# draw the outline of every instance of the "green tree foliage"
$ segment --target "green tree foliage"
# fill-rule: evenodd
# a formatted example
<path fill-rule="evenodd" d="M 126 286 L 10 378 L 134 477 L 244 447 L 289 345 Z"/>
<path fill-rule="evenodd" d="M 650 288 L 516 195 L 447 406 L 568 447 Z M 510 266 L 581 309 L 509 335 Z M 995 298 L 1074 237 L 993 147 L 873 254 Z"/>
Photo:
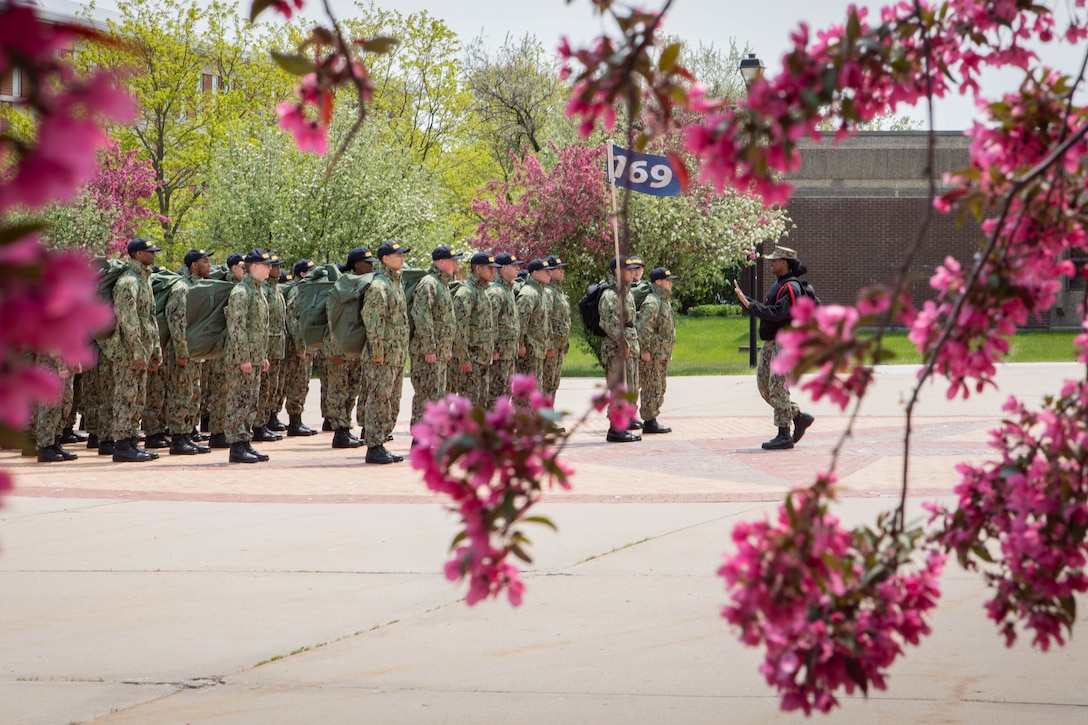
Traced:
<path fill-rule="evenodd" d="M 375 247 L 390 239 L 413 248 L 409 259 L 418 264 L 427 263 L 436 239 L 448 238 L 448 215 L 441 190 L 432 178 L 418 167 L 410 150 L 380 144 L 384 130 L 377 121 L 365 125 L 330 171 L 327 158 L 298 152 L 290 136 L 269 125 L 237 126 L 211 164 L 206 199 L 193 224 L 201 238 L 200 245 L 226 252 L 261 246 L 291 261 L 307 257 L 319 262 L 344 261 L 348 250 L 355 246 Z M 336 117 L 330 133 L 330 144 L 338 144 L 353 121 L 346 109 Z"/>
<path fill-rule="evenodd" d="M 249 25 L 235 6 L 219 3 L 197 4 L 176 0 L 119 0 L 120 22 L 109 22 L 109 32 L 122 42 L 92 44 L 78 55 L 81 64 L 108 69 L 130 88 L 141 106 L 136 121 L 114 133 L 124 149 L 139 149 L 141 158 L 150 160 L 158 181 L 153 211 L 161 217 L 159 237 L 169 252 L 188 244 L 184 231 L 191 211 L 206 187 L 209 164 L 223 144 L 232 120 L 257 114 L 272 117 L 273 102 L 290 94 L 290 80 L 270 63 L 260 49 L 268 43 L 261 26 Z"/>
<path fill-rule="evenodd" d="M 509 180 L 514 168 L 513 158 L 522 158 L 526 152 L 536 154 L 546 153 L 549 140 L 565 145 L 575 138 L 574 124 L 565 116 L 565 104 L 570 88 L 559 79 L 559 64 L 535 36 L 527 35 L 516 41 L 508 36 L 494 54 L 489 51 L 482 37 L 475 39 L 466 52 L 465 71 L 467 85 L 472 95 L 472 109 L 476 119 L 470 133 L 481 143 L 502 173 L 504 181 Z"/>

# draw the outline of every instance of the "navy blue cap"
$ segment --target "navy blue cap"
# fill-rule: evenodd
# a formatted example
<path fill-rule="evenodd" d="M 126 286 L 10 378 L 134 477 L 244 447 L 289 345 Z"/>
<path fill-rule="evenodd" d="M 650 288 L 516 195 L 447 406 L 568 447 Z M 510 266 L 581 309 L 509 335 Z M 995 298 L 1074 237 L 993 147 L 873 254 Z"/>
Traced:
<path fill-rule="evenodd" d="M 183 259 L 183 263 L 187 268 L 195 262 L 201 259 L 213 256 L 213 252 L 208 252 L 202 249 L 190 249 L 185 255 Z"/>
<path fill-rule="evenodd" d="M 142 237 L 135 237 L 127 244 L 127 251 L 130 255 L 137 252 L 142 251 L 158 252 L 162 250 L 151 241 Z"/>
<path fill-rule="evenodd" d="M 501 266 L 512 265 L 510 264 L 522 265 L 527 264 L 528 261 L 517 258 L 514 254 L 504 252 L 495 255 L 494 259 L 497 264 Z"/>
<path fill-rule="evenodd" d="M 570 266 L 564 262 L 557 256 L 552 255 L 547 257 L 548 264 L 550 269 L 563 268 Z"/>
<path fill-rule="evenodd" d="M 660 267 L 654 269 L 650 274 L 650 280 L 655 281 L 667 279 L 676 279 L 680 278 L 676 275 L 671 274 L 668 268 Z"/>
<path fill-rule="evenodd" d="M 529 273 L 542 270 L 550 270 L 551 268 L 547 259 L 535 259 L 529 262 L 527 269 Z"/>
<path fill-rule="evenodd" d="M 454 259 L 459 260 L 463 258 L 463 253 L 455 251 L 454 249 L 446 245 L 440 245 L 432 251 L 432 260 L 435 261 L 446 259 Z"/>
<path fill-rule="evenodd" d="M 393 254 L 404 254 L 410 251 L 410 247 L 404 247 L 395 242 L 385 242 L 377 249 L 377 257 L 379 260 L 388 255 Z"/>
<path fill-rule="evenodd" d="M 364 247 L 355 247 L 348 253 L 346 265 L 349 269 L 359 262 L 368 262 L 373 263 L 378 261 L 378 259 L 371 255 L 370 250 Z"/>
<path fill-rule="evenodd" d="M 296 278 L 303 272 L 310 270 L 315 266 L 311 260 L 307 259 L 297 261 L 293 268 L 293 274 Z"/>
<path fill-rule="evenodd" d="M 245 256 L 244 260 L 247 264 L 258 263 L 271 264 L 272 255 L 260 248 L 251 249 Z"/>
<path fill-rule="evenodd" d="M 240 253 L 235 252 L 231 254 L 227 257 L 226 263 L 229 268 L 234 266 L 244 261 L 244 256 Z"/>
<path fill-rule="evenodd" d="M 483 265 L 497 268 L 501 266 L 500 264 L 495 261 L 495 257 L 485 252 L 479 252 L 474 254 L 470 260 L 470 265 Z"/>

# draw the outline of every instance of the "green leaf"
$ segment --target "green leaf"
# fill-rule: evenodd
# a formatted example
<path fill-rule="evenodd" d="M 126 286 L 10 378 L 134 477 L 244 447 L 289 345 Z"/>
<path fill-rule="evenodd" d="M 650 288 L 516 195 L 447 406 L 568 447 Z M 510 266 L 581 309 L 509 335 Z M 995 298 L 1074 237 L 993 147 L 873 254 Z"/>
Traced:
<path fill-rule="evenodd" d="M 659 60 L 658 66 L 661 71 L 666 73 L 670 71 L 675 67 L 682 48 L 682 43 L 674 43 L 667 46 L 664 50 Z"/>
<path fill-rule="evenodd" d="M 291 75 L 300 76 L 306 75 L 315 71 L 315 67 L 313 62 L 307 58 L 301 55 L 287 54 L 272 50 L 271 55 L 275 63 L 283 70 Z"/>
<path fill-rule="evenodd" d="M 993 559 L 986 547 L 982 544 L 976 544 L 971 550 L 974 555 L 983 561 L 989 563 L 993 563 Z"/>
<path fill-rule="evenodd" d="M 251 23 L 265 10 L 275 4 L 275 0 L 254 0 L 251 9 L 249 20 Z"/>
<path fill-rule="evenodd" d="M 557 527 L 551 520 L 546 517 L 540 516 L 533 516 L 524 518 L 524 521 L 542 524 L 550 528 L 554 531 L 558 531 Z"/>
<path fill-rule="evenodd" d="M 361 46 L 364 51 L 381 55 L 386 54 L 393 50 L 399 43 L 398 39 L 391 37 L 376 37 L 361 41 Z"/>
<path fill-rule="evenodd" d="M 510 546 L 510 551 L 518 558 L 527 563 L 532 563 L 531 557 L 516 543 L 512 543 Z"/>
<path fill-rule="evenodd" d="M 455 536 L 451 542 L 450 547 L 451 551 L 455 549 L 459 543 L 467 538 L 467 531 L 463 530 Z"/>

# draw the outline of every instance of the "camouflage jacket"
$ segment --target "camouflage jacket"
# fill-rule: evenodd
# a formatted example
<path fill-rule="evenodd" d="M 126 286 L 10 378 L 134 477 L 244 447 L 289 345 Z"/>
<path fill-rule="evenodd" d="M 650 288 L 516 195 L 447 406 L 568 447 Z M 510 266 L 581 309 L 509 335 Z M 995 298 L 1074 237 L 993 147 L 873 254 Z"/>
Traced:
<path fill-rule="evenodd" d="M 373 280 L 364 295 L 361 316 L 367 335 L 364 357 L 370 360 L 382 358 L 386 365 L 403 367 L 407 361 L 409 338 L 409 328 L 406 301 L 400 273 L 378 262 L 374 269 Z"/>
<path fill-rule="evenodd" d="M 269 359 L 284 359 L 286 351 L 286 302 L 283 294 L 279 288 L 278 280 L 269 279 L 262 285 L 268 306 L 268 332 L 269 336 L 268 355 Z"/>
<path fill-rule="evenodd" d="M 556 281 L 552 281 L 545 289 L 548 302 L 548 315 L 551 340 L 551 348 L 564 354 L 569 348 L 569 339 L 571 331 L 571 317 L 570 304 L 562 288 Z"/>
<path fill-rule="evenodd" d="M 289 355 L 293 356 L 306 351 L 305 341 L 302 337 L 302 332 L 300 324 L 300 313 L 297 302 L 297 282 L 291 282 L 282 291 L 285 298 L 285 325 L 287 333 L 285 348 L 285 356 Z"/>
<path fill-rule="evenodd" d="M 189 352 L 187 342 L 187 294 L 194 280 L 190 269 L 185 268 L 182 272 L 180 281 L 171 288 L 167 298 L 165 312 L 169 334 L 174 356 L 178 358 L 189 358 Z"/>
<path fill-rule="evenodd" d="M 639 351 L 639 342 L 637 330 L 634 323 L 636 313 L 632 291 L 628 287 L 625 298 L 627 320 L 626 327 L 621 327 L 619 311 L 619 297 L 616 290 L 609 288 L 602 293 L 598 304 L 600 319 L 600 325 L 607 337 L 606 341 L 618 346 L 621 336 L 626 339 L 629 350 L 636 355 Z"/>
<path fill-rule="evenodd" d="M 544 358 L 548 349 L 553 349 L 550 332 L 547 293 L 544 285 L 531 276 L 526 279 L 517 298 L 517 305 L 521 328 L 520 345 L 526 347 L 526 356 L 534 358 Z"/>
<path fill-rule="evenodd" d="M 448 288 L 452 277 L 443 273 L 432 264 L 428 274 L 420 279 L 412 295 L 412 306 L 409 316 L 410 341 L 409 346 L 410 353 L 414 356 L 421 356 L 431 353 L 436 354 L 438 361 L 444 362 L 451 358 L 455 328 L 455 316 L 452 296 Z"/>
<path fill-rule="evenodd" d="M 499 359 L 510 360 L 516 359 L 520 336 L 520 328 L 518 312 L 514 295 L 512 291 L 513 283 L 508 283 L 496 274 L 496 279 L 488 286 L 486 293 L 490 303 L 496 327 L 495 332 L 495 350 L 499 355 Z"/>
<path fill-rule="evenodd" d="M 161 357 L 158 327 L 155 317 L 155 303 L 150 281 L 150 268 L 131 257 L 125 260 L 128 269 L 117 280 L 113 290 L 114 311 L 116 318 L 116 327 L 113 333 L 102 345 L 103 352 L 114 362 L 120 364 Z"/>
<path fill-rule="evenodd" d="M 486 293 L 488 283 L 476 276 L 471 274 L 457 289 L 453 297 L 456 320 L 456 329 L 454 337 L 453 354 L 456 361 L 490 365 L 493 360 L 495 340 L 495 324 L 492 309 Z"/>
<path fill-rule="evenodd" d="M 658 285 L 654 287 L 645 298 L 638 312 L 636 326 L 638 333 L 640 351 L 649 353 L 653 359 L 670 361 L 675 341 L 675 328 L 671 300 L 671 293 Z"/>
<path fill-rule="evenodd" d="M 268 338 L 268 305 L 260 283 L 247 273 L 243 278 L 231 291 L 225 309 L 227 340 L 224 353 L 224 360 L 227 365 L 234 367 L 246 362 L 258 365 L 267 358 Z"/>

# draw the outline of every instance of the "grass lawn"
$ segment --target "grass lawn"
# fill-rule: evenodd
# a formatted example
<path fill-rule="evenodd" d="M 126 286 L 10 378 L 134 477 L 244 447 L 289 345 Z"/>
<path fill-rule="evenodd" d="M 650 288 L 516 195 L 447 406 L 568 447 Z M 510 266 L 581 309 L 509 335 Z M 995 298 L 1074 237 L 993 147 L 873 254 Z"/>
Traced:
<path fill-rule="evenodd" d="M 740 351 L 740 347 L 749 345 L 749 318 L 702 318 L 676 317 L 677 341 L 669 371 L 669 375 L 727 375 L 750 374 L 748 350 Z M 1027 331 L 1017 334 L 1012 340 L 1008 362 L 1072 362 L 1074 358 L 1072 342 L 1078 332 L 1072 331 Z M 603 374 L 593 355 L 575 338 L 564 364 L 563 374 L 576 377 L 594 377 Z M 921 358 L 904 332 L 892 332 L 885 335 L 885 348 L 896 355 L 886 362 L 896 364 L 920 364 Z"/>

